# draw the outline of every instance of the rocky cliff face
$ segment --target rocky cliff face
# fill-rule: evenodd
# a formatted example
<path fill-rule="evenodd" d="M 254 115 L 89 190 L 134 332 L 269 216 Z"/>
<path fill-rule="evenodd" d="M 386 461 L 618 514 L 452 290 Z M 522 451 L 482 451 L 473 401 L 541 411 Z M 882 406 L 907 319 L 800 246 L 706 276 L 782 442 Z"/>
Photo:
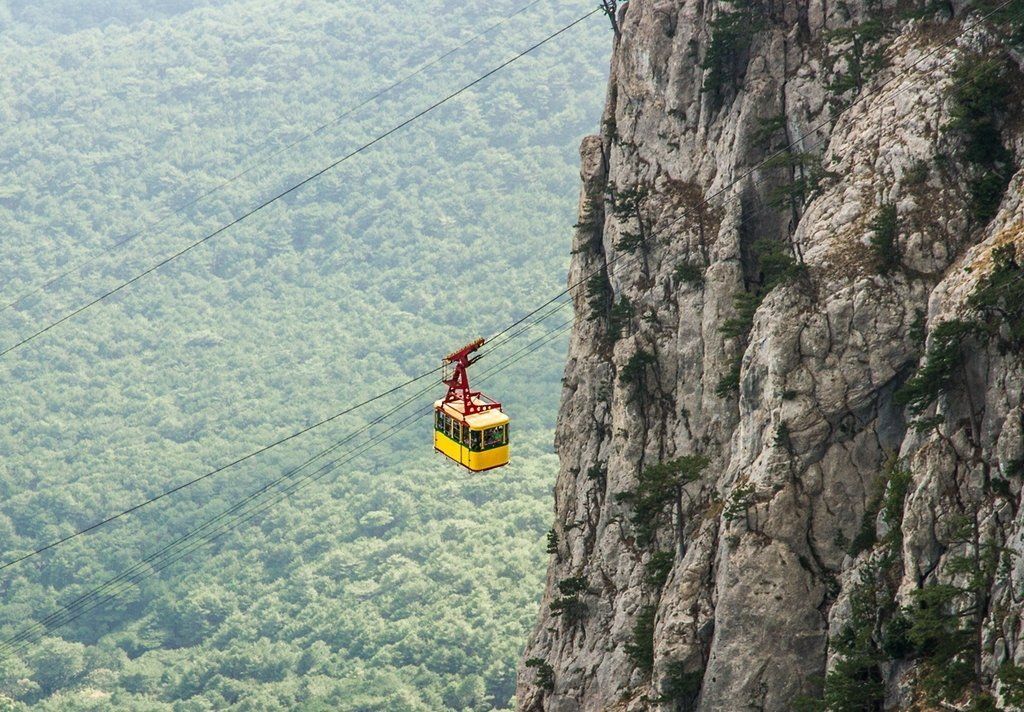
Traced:
<path fill-rule="evenodd" d="M 561 460 L 543 611 L 524 653 L 517 696 L 520 710 L 738 710 L 1014 709 L 1024 701 L 1024 516 L 1020 507 L 1024 468 L 1024 110 L 1024 2 L 982 2 L 631 0 L 619 23 L 602 134 L 582 142 L 582 199 L 570 278 L 576 312 L 556 441 Z"/>

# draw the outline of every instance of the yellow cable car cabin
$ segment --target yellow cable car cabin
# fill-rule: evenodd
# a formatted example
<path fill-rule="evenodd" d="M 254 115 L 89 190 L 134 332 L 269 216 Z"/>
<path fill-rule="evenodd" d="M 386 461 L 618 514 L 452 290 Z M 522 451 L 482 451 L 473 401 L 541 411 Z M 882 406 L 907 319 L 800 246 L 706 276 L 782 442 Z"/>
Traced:
<path fill-rule="evenodd" d="M 468 355 L 484 344 L 484 339 L 479 339 L 444 358 L 445 368 L 454 364 L 454 373 L 449 377 L 446 373 L 442 380 L 448 387 L 448 392 L 444 399 L 435 402 L 434 437 L 434 449 L 472 471 L 477 472 L 503 466 L 509 462 L 509 417 L 501 411 L 501 404 L 477 392 L 470 391 L 466 369 L 473 361 Z"/>
<path fill-rule="evenodd" d="M 509 442 L 508 435 L 509 417 L 499 410 L 491 410 L 467 415 L 461 412 L 461 402 L 446 403 L 437 400 L 435 409 L 434 449 L 473 471 L 483 471 L 507 464 L 509 460 Z"/>

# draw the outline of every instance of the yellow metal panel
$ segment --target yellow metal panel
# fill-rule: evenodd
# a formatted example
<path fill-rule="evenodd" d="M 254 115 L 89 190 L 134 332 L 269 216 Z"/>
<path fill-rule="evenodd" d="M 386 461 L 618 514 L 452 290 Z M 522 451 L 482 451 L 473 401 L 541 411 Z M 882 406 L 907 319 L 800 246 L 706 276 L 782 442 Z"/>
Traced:
<path fill-rule="evenodd" d="M 475 451 L 435 429 L 434 434 L 434 448 L 449 458 L 473 471 L 487 470 L 505 465 L 509 460 L 509 444 L 480 451 Z M 463 416 L 460 408 L 454 408 L 450 406 L 459 404 L 443 404 L 439 400 L 434 406 L 458 420 L 462 420 L 467 423 L 473 431 L 481 432 L 485 429 L 508 424 L 510 418 L 499 410 L 494 410 L 467 416 Z M 470 437 L 468 431 L 465 436 Z"/>
<path fill-rule="evenodd" d="M 464 455 L 467 449 L 436 430 L 434 432 L 434 445 L 435 449 L 457 462 L 463 465 L 466 459 Z"/>
<path fill-rule="evenodd" d="M 509 445 L 502 446 L 479 452 L 468 451 L 469 459 L 467 466 L 470 470 L 478 471 L 486 470 L 504 465 L 509 462 Z"/>

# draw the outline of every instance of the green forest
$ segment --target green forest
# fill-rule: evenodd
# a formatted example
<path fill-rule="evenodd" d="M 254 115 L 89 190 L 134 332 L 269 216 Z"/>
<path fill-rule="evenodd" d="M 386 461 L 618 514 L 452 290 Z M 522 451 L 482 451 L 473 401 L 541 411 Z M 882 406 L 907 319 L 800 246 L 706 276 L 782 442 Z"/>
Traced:
<path fill-rule="evenodd" d="M 594 9 L 591 3 L 444 1 L 386 4 L 308 0 L 283 4 L 260 0 L 0 0 L 0 163 L 0 385 L 0 710 L 504 710 L 514 704 L 515 668 L 542 591 L 556 460 L 551 447 L 571 309 L 561 300 L 523 324 L 504 331 L 563 290 L 578 191 L 578 143 L 598 127 L 611 41 L 607 19 L 594 15 L 412 122 L 404 122 Z M 474 476 L 432 452 L 430 405 L 444 393 L 435 370 L 443 355 L 478 337 L 500 334 L 469 374 L 512 418 L 512 464 Z M 16 563 L 17 559 L 199 477 L 203 479 L 123 517 Z"/>

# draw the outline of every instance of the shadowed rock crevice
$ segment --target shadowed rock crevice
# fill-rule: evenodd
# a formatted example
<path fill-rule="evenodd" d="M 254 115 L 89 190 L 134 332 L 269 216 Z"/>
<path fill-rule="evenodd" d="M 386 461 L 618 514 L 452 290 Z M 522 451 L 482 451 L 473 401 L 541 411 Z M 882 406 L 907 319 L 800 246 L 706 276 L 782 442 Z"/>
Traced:
<path fill-rule="evenodd" d="M 583 141 L 580 217 L 569 284 L 608 264 L 600 285 L 572 289 L 576 313 L 557 435 L 562 468 L 555 489 L 554 529 L 559 535 L 538 622 L 523 655 L 551 666 L 550 686 L 539 686 L 534 669 L 520 667 L 519 708 L 552 712 L 665 710 L 726 711 L 848 708 L 841 695 L 862 695 L 868 708 L 1010 703 L 1024 698 L 1024 645 L 1020 631 L 1024 524 L 1019 513 L 1024 473 L 1024 372 L 1015 323 L 1013 276 L 1024 261 L 1024 124 L 1004 119 L 1022 106 L 1017 25 L 981 20 L 992 4 L 906 7 L 866 0 L 843 3 L 631 0 L 615 50 L 603 134 Z M 971 134 L 955 118 L 970 101 L 962 89 L 998 85 L 1009 89 L 977 105 L 1001 149 L 971 163 Z M 689 455 L 707 459 L 707 468 L 676 497 L 637 496 L 653 472 Z M 572 625 L 550 612 L 571 576 L 587 580 L 581 613 Z M 968 182 L 989 168 L 1011 176 L 980 202 Z M 611 199 L 642 185 L 643 207 L 624 218 Z M 968 71 L 978 57 L 993 62 L 1000 81 Z"/>

